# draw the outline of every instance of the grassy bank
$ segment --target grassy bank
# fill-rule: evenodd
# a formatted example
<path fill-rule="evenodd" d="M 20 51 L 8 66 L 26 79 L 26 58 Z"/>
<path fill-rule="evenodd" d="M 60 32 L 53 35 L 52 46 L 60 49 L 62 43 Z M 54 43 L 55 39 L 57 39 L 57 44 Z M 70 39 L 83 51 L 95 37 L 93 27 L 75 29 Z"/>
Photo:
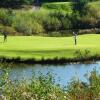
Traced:
<path fill-rule="evenodd" d="M 6 43 L 2 43 L 3 39 L 2 35 L 0 38 L 0 55 L 1 57 L 10 58 L 15 58 L 15 59 L 19 57 L 21 59 L 27 60 L 28 59 L 42 60 L 43 59 L 56 59 L 54 58 L 60 59 L 62 58 L 67 59 L 71 59 L 78 58 L 78 59 L 91 57 L 96 55 L 99 56 L 100 54 L 100 43 L 99 38 L 100 40 L 100 35 L 98 34 L 89 34 L 85 35 L 79 35 L 78 38 L 78 44 L 76 47 L 74 44 L 74 38 L 72 37 L 48 37 L 30 36 L 10 36 L 8 37 L 8 41 Z"/>

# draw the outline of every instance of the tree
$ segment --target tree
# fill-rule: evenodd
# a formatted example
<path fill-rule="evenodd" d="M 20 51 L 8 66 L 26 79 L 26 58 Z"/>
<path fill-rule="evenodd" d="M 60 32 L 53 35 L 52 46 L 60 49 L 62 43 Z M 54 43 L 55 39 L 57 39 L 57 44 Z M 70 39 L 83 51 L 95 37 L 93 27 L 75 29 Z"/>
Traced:
<path fill-rule="evenodd" d="M 88 8 L 89 10 L 88 2 L 91 0 L 71 0 L 72 2 L 72 17 L 71 15 L 72 27 L 74 29 L 79 29 L 83 28 L 83 25 L 81 24 L 82 18 L 83 17 L 87 15 L 88 13 Z"/>
<path fill-rule="evenodd" d="M 91 0 L 71 0 L 72 2 L 72 9 L 73 13 L 77 13 L 77 11 L 80 15 L 81 16 L 86 14 L 87 12 L 88 6 L 88 2 Z"/>
<path fill-rule="evenodd" d="M 14 7 L 22 5 L 26 4 L 24 5 L 33 4 L 34 0 L 0 0 L 0 7 Z"/>

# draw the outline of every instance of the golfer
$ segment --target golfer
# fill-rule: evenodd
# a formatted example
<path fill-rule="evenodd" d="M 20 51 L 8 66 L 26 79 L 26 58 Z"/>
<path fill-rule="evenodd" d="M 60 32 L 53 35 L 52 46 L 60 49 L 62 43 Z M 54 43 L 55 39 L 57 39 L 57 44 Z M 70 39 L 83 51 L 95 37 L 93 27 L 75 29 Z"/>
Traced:
<path fill-rule="evenodd" d="M 4 42 L 7 42 L 7 37 L 8 33 L 3 31 L 2 33 L 4 37 Z"/>
<path fill-rule="evenodd" d="M 74 38 L 74 42 L 76 46 L 77 44 L 77 33 L 75 32 L 73 32 Z"/>

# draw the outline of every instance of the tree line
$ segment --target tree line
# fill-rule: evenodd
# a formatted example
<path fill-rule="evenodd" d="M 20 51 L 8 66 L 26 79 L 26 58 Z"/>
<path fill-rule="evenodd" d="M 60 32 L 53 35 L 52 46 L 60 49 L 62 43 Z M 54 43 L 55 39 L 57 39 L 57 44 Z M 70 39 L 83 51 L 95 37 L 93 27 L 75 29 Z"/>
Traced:
<path fill-rule="evenodd" d="M 40 3 L 47 2 L 60 2 L 73 1 L 71 0 L 0 0 L 0 7 L 14 7 L 22 5 L 32 5 L 36 2 L 42 2 Z M 86 0 L 89 1 L 100 1 L 98 0 Z M 73 0 L 76 1 L 78 0 Z M 85 0 L 80 0 L 83 1 Z"/>
<path fill-rule="evenodd" d="M 87 4 L 91 1 L 87 0 L 71 0 L 72 2 L 70 7 L 71 9 L 71 11 L 66 10 L 66 6 L 65 5 L 65 9 L 63 5 L 63 10 L 57 10 L 59 9 L 53 10 L 48 12 L 48 10 L 40 10 L 37 12 L 30 12 L 20 11 L 20 10 L 16 12 L 15 10 L 9 9 L 0 9 L 0 30 L 4 30 L 11 34 L 16 34 L 16 32 L 21 33 L 24 35 L 34 35 L 32 34 L 40 35 L 44 35 L 41 33 L 47 33 L 45 34 L 49 36 L 53 35 L 54 36 L 59 35 L 60 37 L 60 33 L 62 35 L 61 31 L 64 30 L 82 29 L 96 29 L 94 28 L 100 29 L 100 19 L 99 10 L 97 10 L 89 5 Z M 100 33 L 100 30 L 97 31 Z M 65 31 L 64 33 L 66 33 Z"/>

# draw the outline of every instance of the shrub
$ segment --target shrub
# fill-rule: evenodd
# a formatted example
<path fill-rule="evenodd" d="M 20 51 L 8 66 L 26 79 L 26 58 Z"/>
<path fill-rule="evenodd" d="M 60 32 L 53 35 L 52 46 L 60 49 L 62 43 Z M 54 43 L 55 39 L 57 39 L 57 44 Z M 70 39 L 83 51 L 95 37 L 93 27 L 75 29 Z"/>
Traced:
<path fill-rule="evenodd" d="M 50 13 L 49 16 L 53 17 L 58 18 L 59 22 L 60 22 L 60 26 L 59 29 L 63 30 L 67 30 L 71 28 L 71 26 L 70 15 L 60 10 L 59 11 L 55 11 Z"/>
<path fill-rule="evenodd" d="M 12 10 L 8 9 L 10 10 L 0 9 L 0 23 L 3 23 L 1 24 L 10 26 L 12 24 L 13 14 Z"/>
<path fill-rule="evenodd" d="M 44 31 L 44 30 L 41 24 L 38 23 L 35 19 L 30 16 L 30 13 L 29 15 L 25 14 L 20 14 L 16 15 L 14 20 L 13 21 L 12 26 L 19 32 L 23 33 L 25 35 L 31 35 L 35 33 L 39 33 Z"/>
<path fill-rule="evenodd" d="M 100 97 L 100 75 L 98 75 L 97 71 L 94 69 L 91 73 L 90 77 L 88 78 L 89 84 L 82 82 L 79 80 L 73 80 L 71 81 L 73 82 L 69 83 L 67 91 L 70 99 L 74 98 L 72 99 L 77 100 L 90 100 L 99 99 Z"/>
<path fill-rule="evenodd" d="M 89 58 L 91 56 L 91 52 L 90 51 L 86 49 L 87 50 L 82 51 L 80 50 L 76 50 L 75 52 L 76 58 L 82 59 Z"/>
<path fill-rule="evenodd" d="M 100 34 L 100 29 L 96 29 L 96 33 L 99 34 Z"/>
<path fill-rule="evenodd" d="M 100 96 L 100 74 L 97 73 L 96 69 L 94 69 L 91 73 L 89 77 L 87 72 L 86 76 L 88 83 L 83 82 L 78 79 L 77 81 L 75 78 L 68 84 L 67 89 L 66 88 L 62 89 L 57 85 L 54 84 L 54 79 L 50 73 L 49 73 L 46 75 L 44 75 L 40 73 L 38 77 L 36 77 L 33 73 L 33 76 L 30 84 L 26 84 L 26 81 L 24 80 L 20 83 L 17 81 L 11 81 L 9 78 L 9 74 L 8 69 L 3 69 L 5 68 L 1 69 L 0 76 L 0 99 L 3 98 L 7 99 L 8 100 L 40 100 L 57 100 L 55 99 L 64 100 L 68 99 L 71 100 L 92 100 L 96 99 L 99 100 Z M 5 65 L 8 66 L 8 64 Z"/>
<path fill-rule="evenodd" d="M 44 23 L 44 28 L 48 31 L 50 31 L 59 30 L 59 29 L 61 26 L 61 24 L 59 20 L 57 19 L 59 18 L 53 17 L 47 16 L 49 17 L 45 19 L 43 23 Z"/>
<path fill-rule="evenodd" d="M 4 32 L 8 33 L 10 35 L 15 35 L 19 34 L 14 28 L 7 26 L 2 26 L 1 24 L 0 29 L 1 33 Z"/>
<path fill-rule="evenodd" d="M 45 35 L 49 36 L 52 35 L 53 37 L 53 34 L 49 32 L 53 32 L 56 37 L 55 31 L 57 34 L 57 36 L 61 36 L 56 32 L 60 31 L 59 32 L 63 30 L 79 29 L 83 29 L 98 28 L 100 27 L 100 20 L 99 22 L 100 17 L 97 10 L 93 10 L 96 11 L 96 14 L 93 13 L 91 8 L 89 8 L 89 10 L 88 14 L 84 16 L 80 16 L 78 12 L 73 14 L 71 12 L 69 13 L 62 10 L 48 10 L 41 8 L 40 10 L 36 11 L 17 10 L 5 9 L 0 9 L 0 24 L 2 24 L 2 26 L 8 27 L 8 26 L 15 30 L 16 31 L 23 34 L 24 35 L 35 35 L 33 34 L 39 35 L 43 35 L 43 33 L 49 33 Z M 10 29 L 11 31 L 11 28 Z"/>
<path fill-rule="evenodd" d="M 89 29 L 97 27 L 96 26 L 97 20 L 94 18 L 90 16 L 91 17 L 87 16 L 84 16 L 84 18 L 83 16 L 81 20 L 80 18 L 80 28 L 85 29 Z"/>

